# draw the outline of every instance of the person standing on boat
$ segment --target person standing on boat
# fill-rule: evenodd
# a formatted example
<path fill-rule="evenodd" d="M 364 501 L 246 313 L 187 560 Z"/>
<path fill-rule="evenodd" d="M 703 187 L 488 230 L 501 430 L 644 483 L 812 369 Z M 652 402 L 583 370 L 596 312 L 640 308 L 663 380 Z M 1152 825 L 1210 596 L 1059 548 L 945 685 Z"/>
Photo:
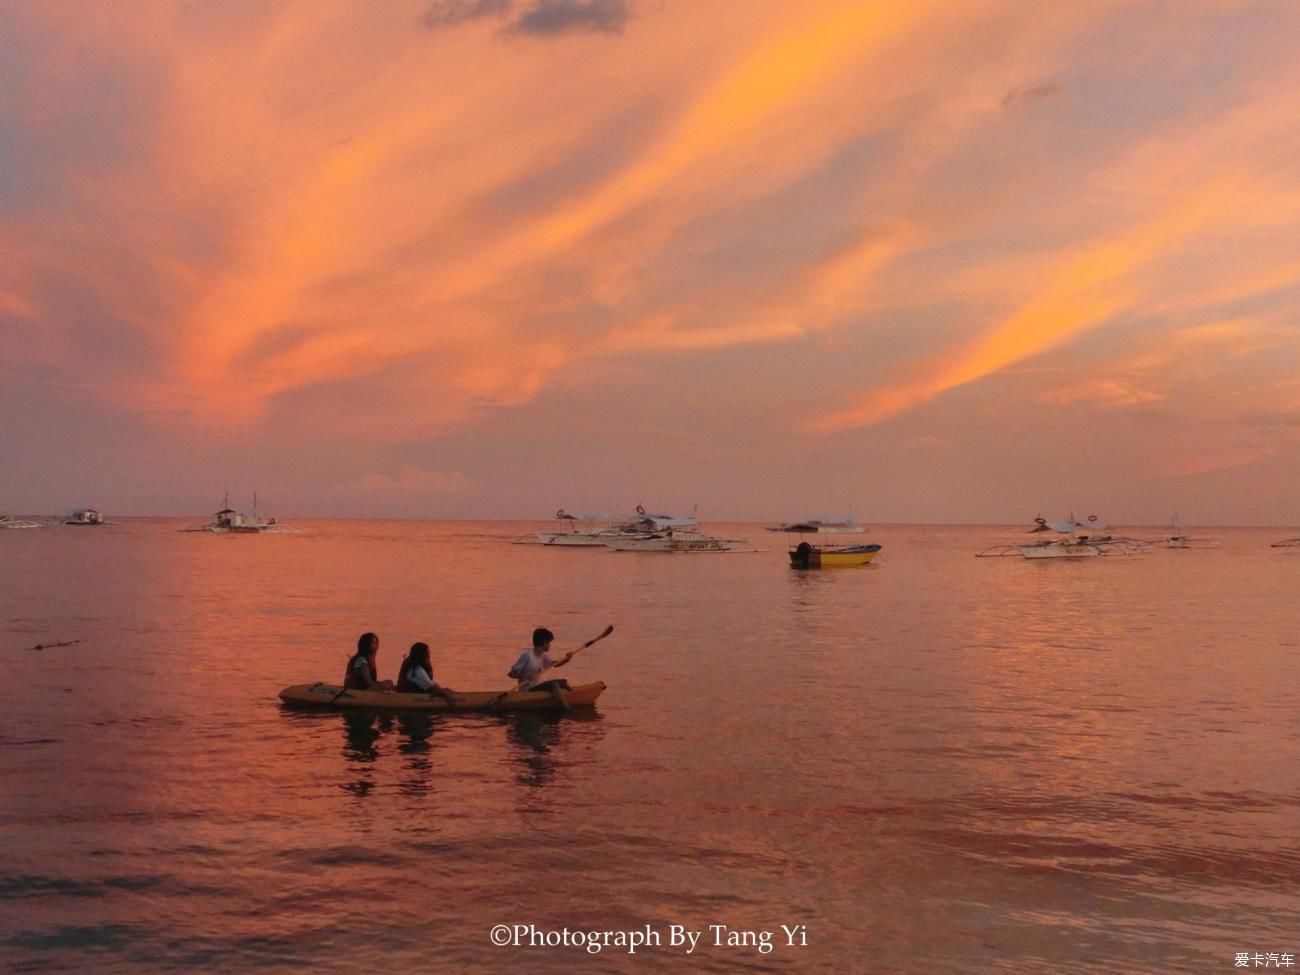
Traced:
<path fill-rule="evenodd" d="M 428 643 L 418 642 L 412 645 L 400 668 L 396 691 L 400 693 L 426 693 L 442 697 L 452 707 L 461 700 L 454 692 L 435 683 L 432 676 L 432 665 Z"/>
<path fill-rule="evenodd" d="M 349 659 L 345 673 L 344 688 L 351 690 L 371 690 L 390 691 L 393 687 L 392 681 L 380 681 L 377 676 L 377 654 L 379 639 L 375 633 L 367 632 L 360 636 L 357 643 L 357 652 Z"/>
<path fill-rule="evenodd" d="M 532 647 L 523 651 L 515 663 L 508 672 L 508 676 L 520 682 L 519 691 L 549 691 L 561 707 L 568 711 L 569 706 L 563 692 L 572 689 L 565 679 L 554 679 L 537 683 L 536 678 L 543 670 L 566 663 L 573 656 L 572 652 L 555 662 L 549 655 L 549 649 L 555 635 L 548 629 L 539 627 L 533 631 Z"/>

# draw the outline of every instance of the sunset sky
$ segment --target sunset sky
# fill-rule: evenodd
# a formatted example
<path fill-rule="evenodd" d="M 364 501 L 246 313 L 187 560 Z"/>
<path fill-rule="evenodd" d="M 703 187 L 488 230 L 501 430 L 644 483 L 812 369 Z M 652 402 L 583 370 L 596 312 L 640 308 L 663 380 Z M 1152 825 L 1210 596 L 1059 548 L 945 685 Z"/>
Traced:
<path fill-rule="evenodd" d="M 833 2 L 829 0 L 177 0 L 0 0 L 0 513 L 46 514 L 94 504 L 110 515 L 210 513 L 223 498 L 282 517 L 546 518 L 556 509 L 624 512 L 636 505 L 720 522 L 852 512 L 862 522 L 1017 522 L 1091 512 L 1124 523 L 1300 525 L 1300 4 L 1285 2 Z"/>

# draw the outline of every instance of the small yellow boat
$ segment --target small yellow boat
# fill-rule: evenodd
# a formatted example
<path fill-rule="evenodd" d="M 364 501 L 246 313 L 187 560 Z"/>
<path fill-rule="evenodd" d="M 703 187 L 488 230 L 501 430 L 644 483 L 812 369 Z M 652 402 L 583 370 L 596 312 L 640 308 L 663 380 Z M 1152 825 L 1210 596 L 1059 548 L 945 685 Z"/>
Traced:
<path fill-rule="evenodd" d="M 290 706 L 309 708 L 394 710 L 429 712 L 469 712 L 486 709 L 494 711 L 541 710 L 557 709 L 557 702 L 549 691 L 503 692 L 496 691 L 454 692 L 459 699 L 453 706 L 440 696 L 423 693 L 408 693 L 356 690 L 343 691 L 341 686 L 318 682 L 287 687 L 279 692 L 280 699 Z M 606 686 L 602 681 L 575 686 L 564 694 L 570 708 L 592 707 Z"/>
<path fill-rule="evenodd" d="M 807 542 L 802 542 L 789 550 L 791 567 L 801 569 L 863 565 L 870 563 L 883 547 L 878 544 L 832 547 L 814 546 Z"/>

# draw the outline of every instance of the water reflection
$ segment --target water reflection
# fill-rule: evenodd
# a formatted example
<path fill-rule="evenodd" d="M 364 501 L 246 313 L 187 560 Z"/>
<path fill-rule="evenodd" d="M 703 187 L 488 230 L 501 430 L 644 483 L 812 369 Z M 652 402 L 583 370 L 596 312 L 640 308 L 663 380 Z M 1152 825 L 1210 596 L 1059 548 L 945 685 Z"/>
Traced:
<path fill-rule="evenodd" d="M 516 782 L 529 788 L 538 789 L 549 784 L 555 779 L 557 771 L 566 763 L 561 756 L 571 763 L 574 749 L 584 742 L 589 743 L 602 737 L 601 716 L 593 711 L 579 710 L 566 715 L 517 713 L 503 718 L 510 751 L 509 756 Z"/>
<path fill-rule="evenodd" d="M 1046 565 L 972 558 L 988 529 L 899 530 L 887 538 L 891 561 L 879 569 L 793 572 L 783 558 L 656 560 L 442 539 L 451 529 L 337 523 L 311 536 L 222 540 L 158 531 L 0 539 L 35 548 L 0 589 L 0 615 L 20 648 L 60 633 L 97 641 L 60 652 L 12 653 L 0 762 L 0 813 L 9 856 L 0 880 L 9 934 L 0 936 L 6 969 L 33 971 L 168 969 L 289 971 L 314 958 L 335 971 L 446 969 L 476 975 L 514 966 L 544 972 L 670 968 L 682 953 L 497 952 L 485 937 L 532 880 L 566 893 L 547 921 L 582 919 L 610 928 L 649 918 L 767 928 L 815 916 L 808 947 L 757 958 L 715 948 L 684 963 L 699 970 L 1092 972 L 1230 969 L 1235 947 L 1295 944 L 1298 717 L 1293 696 L 1300 599 L 1300 564 L 1267 546 L 1274 533 L 1240 532 L 1218 551 Z M 580 679 L 610 678 L 603 719 L 272 712 L 280 686 L 336 675 L 357 632 L 374 627 L 399 645 L 428 631 L 429 592 L 457 610 L 439 619 L 439 645 L 467 648 L 444 664 L 453 685 L 496 686 L 507 646 L 536 622 L 567 619 L 587 637 L 611 616 L 620 635 L 575 661 Z M 170 693 L 173 660 L 204 661 L 210 640 L 227 647 L 202 681 L 218 698 Z M 347 923 L 366 902 L 385 905 L 364 938 L 349 937 Z M 510 842 L 524 823 L 535 846 L 523 863 Z M 86 674 L 75 693 L 60 693 L 74 664 Z M 427 926 L 432 881 L 438 894 L 436 930 Z M 165 924 L 140 915 L 165 900 Z"/>
<path fill-rule="evenodd" d="M 516 779 L 520 784 L 534 788 L 539 788 L 551 782 L 554 777 L 558 764 L 550 752 L 561 740 L 560 724 L 563 719 L 559 716 L 519 714 L 506 719 L 506 738 L 511 747 L 510 756 Z"/>
<path fill-rule="evenodd" d="M 375 788 L 379 761 L 383 753 L 380 747 L 381 739 L 398 731 L 396 752 L 402 759 L 401 773 L 397 781 L 398 792 L 411 796 L 423 796 L 433 793 L 435 765 L 432 756 L 435 744 L 434 733 L 444 725 L 444 717 L 420 713 L 392 715 L 378 712 L 350 711 L 342 714 L 345 741 L 342 753 L 346 760 L 344 789 L 360 797 L 366 796 Z"/>
<path fill-rule="evenodd" d="M 343 789 L 363 798 L 372 791 L 375 785 L 374 777 L 375 767 L 380 754 L 377 744 L 384 734 L 392 731 L 392 716 L 380 716 L 373 712 L 346 711 L 342 716 L 345 735 L 345 742 L 342 754 L 348 761 Z"/>
<path fill-rule="evenodd" d="M 398 716 L 398 726 L 402 739 L 398 745 L 398 752 L 404 757 L 403 772 L 398 784 L 399 791 L 407 796 L 420 797 L 431 794 L 434 790 L 434 764 L 431 757 L 434 748 L 433 735 L 444 719 L 426 714 L 414 713 Z"/>

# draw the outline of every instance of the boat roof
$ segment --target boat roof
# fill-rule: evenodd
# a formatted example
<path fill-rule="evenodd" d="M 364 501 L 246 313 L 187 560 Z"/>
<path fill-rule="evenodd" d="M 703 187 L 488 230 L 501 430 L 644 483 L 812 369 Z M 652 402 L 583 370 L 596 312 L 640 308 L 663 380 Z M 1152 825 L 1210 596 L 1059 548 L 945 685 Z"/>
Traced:
<path fill-rule="evenodd" d="M 633 520 L 637 524 L 647 524 L 658 530 L 689 527 L 698 527 L 698 522 L 693 518 L 679 518 L 663 515 L 646 515 L 640 516 Z"/>
<path fill-rule="evenodd" d="M 1063 534 L 1067 534 L 1082 531 L 1092 531 L 1105 530 L 1109 527 L 1095 514 L 1091 515 L 1083 522 L 1077 521 L 1072 513 L 1067 520 L 1050 522 L 1040 516 L 1034 519 L 1035 527 L 1029 530 L 1031 534 L 1048 530 Z"/>

